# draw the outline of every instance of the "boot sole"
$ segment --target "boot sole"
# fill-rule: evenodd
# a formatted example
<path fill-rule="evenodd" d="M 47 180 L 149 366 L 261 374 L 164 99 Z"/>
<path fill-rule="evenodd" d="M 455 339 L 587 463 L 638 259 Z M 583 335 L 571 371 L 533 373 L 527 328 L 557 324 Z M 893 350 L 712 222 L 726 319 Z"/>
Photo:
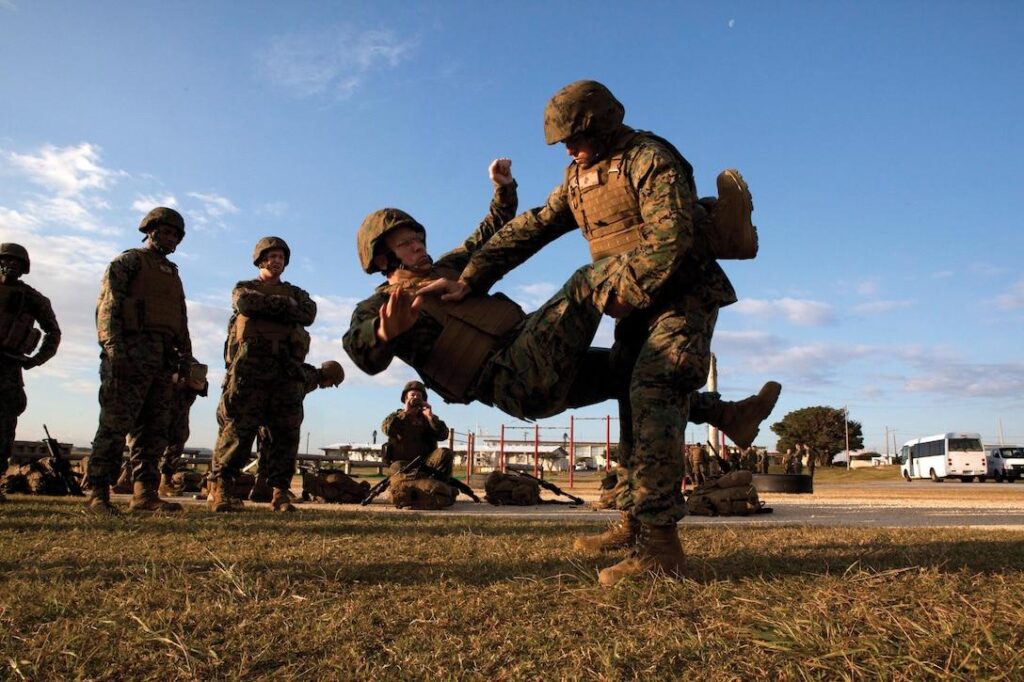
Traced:
<path fill-rule="evenodd" d="M 727 169 L 718 175 L 716 182 L 719 196 L 729 193 L 738 193 L 741 199 L 741 228 L 738 241 L 729 245 L 729 253 L 721 255 L 718 258 L 733 259 L 750 259 L 756 257 L 759 247 L 757 228 L 752 223 L 753 202 L 749 187 L 738 170 L 734 169 Z"/>

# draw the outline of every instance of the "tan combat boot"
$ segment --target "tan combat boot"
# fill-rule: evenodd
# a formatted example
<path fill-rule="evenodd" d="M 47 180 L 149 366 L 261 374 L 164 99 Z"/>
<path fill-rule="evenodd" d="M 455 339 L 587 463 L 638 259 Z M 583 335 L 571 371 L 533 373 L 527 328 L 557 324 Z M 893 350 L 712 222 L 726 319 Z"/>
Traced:
<path fill-rule="evenodd" d="M 87 501 L 89 513 L 112 516 L 120 513 L 117 507 L 110 502 L 110 487 L 105 485 L 103 486 L 95 486 L 90 489 L 89 497 Z"/>
<path fill-rule="evenodd" d="M 758 394 L 737 402 L 722 401 L 719 412 L 708 423 L 720 429 L 741 449 L 749 447 L 759 432 L 759 425 L 773 410 L 781 391 L 781 383 L 770 381 L 763 385 Z"/>
<path fill-rule="evenodd" d="M 753 204 L 749 188 L 739 172 L 734 169 L 728 169 L 719 174 L 717 180 L 718 198 L 711 212 L 714 228 L 709 236 L 713 253 L 717 259 L 750 259 L 756 257 L 758 250 L 758 238 L 756 228 L 752 223 Z"/>
<path fill-rule="evenodd" d="M 160 496 L 171 497 L 179 495 L 181 492 L 179 488 L 175 485 L 172 474 L 165 473 L 161 475 L 158 493 Z"/>
<path fill-rule="evenodd" d="M 165 501 L 159 497 L 156 482 L 133 481 L 133 495 L 128 506 L 129 512 L 182 512 L 182 505 L 178 503 Z"/>
<path fill-rule="evenodd" d="M 237 508 L 227 494 L 226 489 L 226 481 L 222 478 L 217 479 L 210 479 L 207 483 L 207 505 L 209 510 L 216 512 L 227 512 L 236 510 Z"/>
<path fill-rule="evenodd" d="M 573 546 L 576 551 L 593 554 L 633 547 L 636 543 L 640 522 L 627 512 L 621 512 L 621 517 L 618 523 L 611 526 L 601 534 L 577 537 Z"/>
<path fill-rule="evenodd" d="M 681 577 L 684 566 L 684 556 L 675 524 L 657 526 L 648 524 L 641 524 L 635 549 L 631 556 L 610 567 L 599 571 L 599 583 L 606 587 L 612 586 L 624 579 L 636 576 L 642 577 L 647 574 L 666 574 L 673 577 Z"/>
<path fill-rule="evenodd" d="M 297 511 L 296 507 L 292 504 L 290 495 L 288 490 L 274 487 L 271 500 L 271 506 L 274 511 L 287 512 L 293 512 Z"/>

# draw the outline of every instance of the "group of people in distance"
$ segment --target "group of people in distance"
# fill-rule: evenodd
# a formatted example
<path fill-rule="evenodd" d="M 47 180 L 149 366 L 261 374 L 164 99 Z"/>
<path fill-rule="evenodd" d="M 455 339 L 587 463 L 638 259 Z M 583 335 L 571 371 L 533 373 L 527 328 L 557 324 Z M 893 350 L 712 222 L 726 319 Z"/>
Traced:
<path fill-rule="evenodd" d="M 758 246 L 749 188 L 736 170 L 718 175 L 718 198 L 698 198 L 691 165 L 667 139 L 624 125 L 624 107 L 602 83 L 586 80 L 568 84 L 550 99 L 544 113 L 545 142 L 564 144 L 572 162 L 544 205 L 520 214 L 510 159 L 498 158 L 488 168 L 495 189 L 487 215 L 460 245 L 434 261 L 426 249 L 426 228 L 405 211 L 389 207 L 369 213 L 357 230 L 357 251 L 362 270 L 385 277 L 372 295 L 357 305 L 342 345 L 355 365 L 371 376 L 384 371 L 396 356 L 417 371 L 425 385 L 451 403 L 483 402 L 519 419 L 537 419 L 610 399 L 618 401 L 620 432 L 616 495 L 619 521 L 602 534 L 577 538 L 575 548 L 588 552 L 629 551 L 627 556 L 598 574 L 603 586 L 646 572 L 681 573 L 684 560 L 676 525 L 686 511 L 681 489 L 684 472 L 683 438 L 687 421 L 714 425 L 742 448 L 748 447 L 777 401 L 781 385 L 768 381 L 758 394 L 737 402 L 724 401 L 717 393 L 699 393 L 708 376 L 713 333 L 719 309 L 738 299 L 718 260 L 754 258 Z M 88 466 L 91 509 L 112 513 L 109 491 L 121 461 L 126 434 L 133 435 L 131 509 L 171 511 L 177 506 L 158 497 L 158 458 L 166 444 L 166 408 L 182 358 L 193 363 L 181 280 L 167 257 L 184 237 L 184 220 L 175 210 L 157 207 L 141 221 L 145 247 L 124 252 L 108 267 L 96 313 L 101 356 L 100 424 Z M 217 413 L 220 429 L 214 454 L 208 503 L 214 511 L 230 511 L 242 505 L 230 492 L 260 427 L 267 427 L 274 440 L 270 480 L 274 509 L 291 509 L 287 489 L 294 472 L 304 394 L 313 388 L 342 381 L 304 363 L 317 306 L 305 291 L 280 279 L 291 255 L 283 239 L 270 237 L 258 241 L 253 257 L 259 278 L 236 284 L 225 355 L 227 373 Z M 579 228 L 589 243 L 590 257 L 551 299 L 531 314 L 492 288 L 501 278 L 559 236 Z M 609 349 L 590 346 L 604 314 L 616 319 L 614 346 Z"/>

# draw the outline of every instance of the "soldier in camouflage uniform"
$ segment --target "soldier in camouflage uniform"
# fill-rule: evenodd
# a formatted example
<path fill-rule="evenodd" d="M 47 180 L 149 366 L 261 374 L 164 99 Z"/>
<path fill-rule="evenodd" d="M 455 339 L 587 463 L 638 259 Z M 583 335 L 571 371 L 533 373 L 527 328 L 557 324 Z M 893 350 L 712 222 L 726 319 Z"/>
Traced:
<path fill-rule="evenodd" d="M 252 502 L 268 502 L 272 500 L 273 492 L 269 483 L 268 474 L 271 468 L 270 459 L 273 448 L 273 439 L 269 428 L 261 425 L 257 431 L 257 467 L 255 479 L 248 498 Z M 341 365 L 336 361 L 331 360 L 323 362 L 319 368 L 307 363 L 303 363 L 302 368 L 304 380 L 304 394 L 307 395 L 318 388 L 324 388 L 337 387 L 343 382 L 345 374 Z M 295 497 L 288 491 L 290 497 L 293 502 Z"/>
<path fill-rule="evenodd" d="M 558 236 L 580 228 L 589 243 L 593 264 L 575 273 L 576 287 L 568 296 L 585 295 L 585 300 L 571 299 L 617 319 L 613 356 L 618 373 L 625 374 L 627 386 L 620 402 L 620 475 L 628 481 L 618 507 L 629 515 L 614 532 L 583 540 L 584 547 L 605 549 L 635 543 L 633 556 L 601 572 L 600 583 L 609 586 L 628 576 L 656 570 L 679 575 L 684 561 L 675 523 L 686 513 L 681 488 L 683 474 L 682 439 L 690 408 L 690 394 L 705 384 L 709 372 L 710 344 L 719 309 L 736 301 L 735 292 L 715 258 L 750 258 L 757 254 L 757 233 L 751 222 L 752 200 L 740 173 L 727 170 L 718 177 L 719 200 L 698 203 L 692 167 L 666 139 L 623 125 L 624 108 L 606 87 L 594 81 L 577 81 L 557 92 L 546 107 L 544 125 L 547 144 L 564 143 L 573 161 L 567 168 L 564 181 L 550 194 L 545 205 L 520 215 L 473 255 L 457 283 L 441 283 L 425 291 L 444 291 L 450 300 L 488 291 L 496 281 Z M 774 383 L 762 390 L 764 408 L 773 406 L 780 387 Z"/>
<path fill-rule="evenodd" d="M 384 463 L 389 466 L 392 474 L 396 473 L 412 460 L 423 456 L 423 463 L 446 477 L 451 477 L 454 464 L 454 454 L 449 447 L 437 445 L 449 438 L 449 429 L 442 419 L 436 416 L 427 400 L 427 389 L 421 381 L 409 381 L 403 388 L 401 397 L 404 407 L 388 415 L 382 423 L 381 432 L 389 438 L 384 447 Z M 426 477 L 413 475 L 393 481 L 389 488 L 393 500 L 409 499 L 413 508 L 425 497 L 436 497 L 437 481 L 428 481 Z M 430 508 L 452 504 L 457 494 L 443 488 L 439 499 L 426 501 Z M 421 487 L 423 495 L 408 494 L 399 488 L 404 486 Z"/>
<path fill-rule="evenodd" d="M 593 266 L 583 267 L 550 301 L 528 316 L 502 294 L 479 294 L 456 303 L 441 296 L 418 294 L 459 275 L 471 257 L 487 244 L 517 209 L 516 189 L 508 160 L 497 160 L 489 170 L 496 189 L 488 215 L 462 245 L 434 262 L 425 249 L 426 229 L 405 212 L 390 208 L 372 212 L 358 229 L 357 248 L 361 264 L 366 273 L 383 272 L 387 280 L 371 297 L 357 304 L 343 342 L 346 352 L 358 367 L 372 376 L 385 370 L 396 356 L 419 372 L 426 385 L 451 402 L 481 401 L 519 418 L 540 418 L 623 395 L 625 382 L 616 377 L 609 349 L 589 348 L 602 314 L 591 300 L 589 278 L 593 276 Z M 778 395 L 766 391 L 738 403 L 723 402 L 717 394 L 694 394 L 691 403 L 693 421 L 713 423 L 736 442 L 752 440 Z"/>
<path fill-rule="evenodd" d="M 689 445 L 688 457 L 692 474 L 692 480 L 695 487 L 701 485 L 708 479 L 708 457 L 706 449 L 701 445 L 697 444 Z"/>
<path fill-rule="evenodd" d="M 19 279 L 30 272 L 29 254 L 23 246 L 13 243 L 2 243 L 0 247 L 0 485 L 5 477 L 14 443 L 18 417 L 27 407 L 22 370 L 42 365 L 55 355 L 61 339 L 61 333 L 48 298 Z M 35 355 L 31 355 L 40 340 L 40 332 L 34 327 L 38 324 L 42 332 L 42 343 Z M 0 504 L 6 499 L 0 488 Z"/>
<path fill-rule="evenodd" d="M 259 272 L 259 278 L 237 283 L 232 294 L 233 312 L 225 345 L 227 369 L 217 415 L 220 428 L 214 452 L 209 484 L 208 507 L 219 512 L 241 509 L 242 501 L 229 495 L 242 466 L 249 460 L 259 426 L 266 426 L 271 434 L 267 478 L 273 490 L 271 504 L 276 511 L 295 511 L 288 492 L 294 474 L 302 421 L 306 379 L 302 366 L 311 341 L 305 328 L 315 321 L 316 305 L 307 292 L 280 279 L 290 260 L 290 247 L 279 237 L 265 237 L 257 242 L 252 259 Z"/>
<path fill-rule="evenodd" d="M 173 389 L 172 374 L 183 358 L 191 357 L 192 351 L 187 319 L 185 297 L 177 266 L 167 259 L 184 237 L 185 225 L 182 216 L 173 209 L 157 206 L 142 219 L 138 230 L 146 234 L 144 247 L 124 251 L 110 263 L 104 275 L 96 312 L 98 339 L 101 346 L 99 423 L 88 462 L 88 477 L 90 488 L 90 509 L 98 513 L 117 513 L 109 498 L 110 486 L 116 480 L 122 461 L 126 438 L 130 433 L 138 446 L 131 458 L 133 493 L 129 511 L 180 511 L 180 505 L 162 500 L 158 497 L 159 461 L 166 447 Z"/>

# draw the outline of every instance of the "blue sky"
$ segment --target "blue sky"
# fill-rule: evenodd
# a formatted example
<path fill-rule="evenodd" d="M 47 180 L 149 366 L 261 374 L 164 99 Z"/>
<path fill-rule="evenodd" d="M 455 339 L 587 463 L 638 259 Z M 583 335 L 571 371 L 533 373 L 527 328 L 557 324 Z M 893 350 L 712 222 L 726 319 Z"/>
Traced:
<path fill-rule="evenodd" d="M 542 143 L 542 107 L 559 87 L 580 77 L 601 80 L 626 104 L 626 123 L 669 137 L 694 165 L 701 194 L 712 194 L 718 171 L 738 167 L 752 187 L 762 249 L 757 260 L 724 264 L 742 300 L 720 314 L 714 342 L 723 394 L 738 399 L 772 377 L 784 383 L 783 395 L 757 442 L 775 445 L 767 425 L 806 405 L 846 406 L 864 428 L 866 445 L 884 451 L 887 426 L 899 441 L 945 430 L 980 431 L 986 441 L 1024 442 L 1024 276 L 1020 211 L 1023 203 L 1024 8 L 1016 2 L 603 3 L 47 2 L 0 0 L 0 240 L 24 243 L 34 258 L 28 282 L 50 297 L 66 335 L 57 358 L 26 375 L 30 406 L 19 422 L 18 438 L 40 438 L 44 421 L 59 438 L 86 445 L 95 433 L 99 361 L 92 315 L 103 269 L 114 255 L 138 244 L 137 221 L 154 204 L 174 205 L 187 217 L 189 234 L 174 257 L 184 277 L 197 356 L 222 377 L 219 361 L 233 282 L 254 276 L 250 253 L 257 238 L 272 233 L 288 239 L 294 254 L 285 278 L 313 293 L 320 305 L 311 360 L 338 358 L 349 374 L 343 387 L 309 396 L 305 429 L 312 449 L 335 441 L 369 439 L 413 372 L 397 361 L 386 374 L 369 378 L 353 367 L 339 346 L 353 306 L 379 282 L 358 270 L 354 233 L 365 214 L 388 204 L 408 210 L 427 226 L 434 255 L 456 245 L 485 212 L 490 192 L 485 167 L 498 155 L 512 156 L 523 210 L 539 204 L 564 173 L 565 150 Z M 546 299 L 587 256 L 583 240 L 569 234 L 498 285 L 529 309 Z M 456 430 L 492 433 L 512 420 L 486 406 L 443 406 L 435 408 Z M 193 446 L 211 446 L 216 436 L 216 392 L 193 408 Z M 582 438 L 603 438 L 603 425 L 587 420 L 576 428 Z M 565 415 L 542 422 L 557 439 L 569 424 Z M 591 419 L 615 411 L 611 403 L 575 413 Z M 610 325 L 603 326 L 597 343 L 610 343 Z M 690 426 L 689 435 L 703 441 L 704 429 Z"/>

